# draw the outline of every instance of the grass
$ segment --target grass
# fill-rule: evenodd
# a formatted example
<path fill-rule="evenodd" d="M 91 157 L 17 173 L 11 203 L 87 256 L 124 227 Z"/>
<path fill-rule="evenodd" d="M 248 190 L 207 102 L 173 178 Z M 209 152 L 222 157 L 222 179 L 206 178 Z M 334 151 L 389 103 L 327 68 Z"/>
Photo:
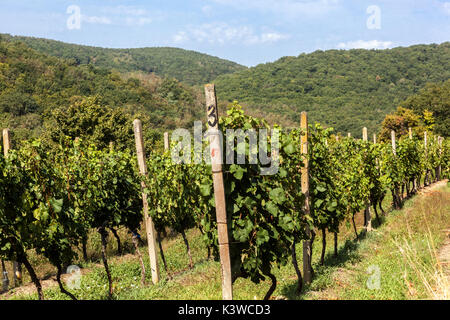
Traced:
<path fill-rule="evenodd" d="M 323 244 L 319 232 L 314 243 L 313 264 L 315 275 L 313 282 L 305 288 L 300 296 L 295 293 L 297 278 L 291 263 L 273 270 L 279 282 L 273 298 L 284 299 L 443 299 L 448 299 L 448 283 L 444 273 L 437 260 L 437 249 L 445 242 L 446 234 L 442 231 L 449 228 L 450 214 L 450 186 L 408 199 L 402 210 L 390 211 L 391 196 L 386 197 L 383 207 L 390 213 L 379 224 L 373 219 L 373 231 L 356 241 L 352 225 L 348 223 L 343 223 L 339 237 L 338 257 L 333 257 L 333 234 L 327 234 L 327 249 L 324 267 L 319 265 L 320 253 Z M 188 260 L 185 247 L 181 236 L 173 236 L 164 240 L 163 244 L 170 273 L 174 275 L 172 280 L 168 280 L 160 258 L 161 282 L 155 286 L 151 284 L 150 271 L 147 249 L 144 245 L 140 248 L 147 272 L 147 286 L 140 285 L 140 269 L 138 259 L 133 253 L 131 242 L 125 232 L 120 232 L 125 251 L 124 255 L 118 256 L 114 238 L 110 237 L 108 245 L 109 259 L 114 285 L 114 299 L 140 300 L 157 299 L 181 299 L 192 300 L 203 299 L 210 300 L 221 299 L 220 262 L 206 260 L 207 251 L 197 230 L 190 230 L 187 234 L 190 244 L 195 266 L 192 270 L 188 270 Z M 98 256 L 100 242 L 97 235 L 93 233 L 88 245 L 88 252 L 94 261 L 87 263 L 78 262 L 87 272 L 83 274 L 80 289 L 71 291 L 80 299 L 107 299 L 107 278 Z M 247 279 L 238 279 L 233 286 L 234 299 L 262 299 L 271 284 L 269 280 L 256 285 Z M 39 277 L 54 275 L 54 270 L 49 264 L 34 256 L 34 263 L 39 263 Z M 67 299 L 68 297 L 60 293 L 58 287 L 51 287 L 44 290 L 46 299 Z M 11 299 L 38 299 L 33 286 L 28 292 L 7 296 Z M 356 218 L 359 231 L 362 230 L 363 215 L 359 214 Z M 297 244 L 297 255 L 301 267 L 302 246 Z M 373 286 L 367 286 L 368 280 Z"/>

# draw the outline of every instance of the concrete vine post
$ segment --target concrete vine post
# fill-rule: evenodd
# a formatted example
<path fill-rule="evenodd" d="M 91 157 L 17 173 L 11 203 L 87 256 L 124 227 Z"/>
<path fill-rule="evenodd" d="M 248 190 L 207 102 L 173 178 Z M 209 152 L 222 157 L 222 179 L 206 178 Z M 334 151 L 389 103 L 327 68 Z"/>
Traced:
<path fill-rule="evenodd" d="M 309 171 L 308 148 L 308 120 L 306 112 L 301 112 L 301 128 L 303 132 L 301 139 L 301 152 L 304 156 L 303 164 L 304 164 L 301 170 L 301 190 L 305 197 L 305 201 L 303 209 L 305 214 L 308 215 L 310 214 L 310 203 L 309 180 Z M 310 229 L 308 225 L 306 225 L 306 234 L 308 239 L 303 241 L 303 271 L 304 275 L 303 279 L 305 284 L 310 284 L 312 280 L 312 235 L 313 233 Z"/>
<path fill-rule="evenodd" d="M 151 271 L 152 275 L 152 281 L 155 285 L 159 282 L 160 276 L 157 253 L 156 242 L 156 234 L 154 224 L 151 218 L 148 213 L 149 211 L 148 206 L 147 195 L 144 191 L 142 194 L 143 204 L 143 211 L 148 243 L 148 250 L 149 254 Z M 142 124 L 140 120 L 136 119 L 133 123 L 136 146 L 137 155 L 140 172 L 141 175 L 146 176 L 147 174 L 147 163 L 146 165 L 143 137 Z M 142 180 L 141 185 L 143 191 L 146 187 L 145 184 Z"/>
<path fill-rule="evenodd" d="M 219 251 L 222 275 L 222 294 L 223 300 L 233 300 L 231 262 L 229 242 L 228 221 L 227 216 L 222 164 L 222 148 L 219 129 L 219 120 L 216 93 L 214 83 L 205 85 L 206 106 L 208 130 L 213 180 L 218 232 Z"/>

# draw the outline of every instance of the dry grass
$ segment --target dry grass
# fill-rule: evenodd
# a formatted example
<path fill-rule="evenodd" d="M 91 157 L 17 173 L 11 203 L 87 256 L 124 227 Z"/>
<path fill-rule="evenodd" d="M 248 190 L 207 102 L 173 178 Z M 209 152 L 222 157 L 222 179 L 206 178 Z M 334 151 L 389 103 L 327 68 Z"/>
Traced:
<path fill-rule="evenodd" d="M 442 254 L 437 250 L 429 220 L 434 218 L 427 215 L 426 213 L 438 211 L 441 207 L 448 211 L 448 205 L 443 205 L 444 199 L 441 199 L 440 194 L 435 191 L 425 193 L 425 195 L 432 197 L 432 201 L 420 201 L 421 226 L 426 229 L 426 233 L 424 234 L 427 251 L 427 255 L 431 258 L 431 263 L 424 263 L 421 258 L 417 248 L 413 244 L 413 229 L 410 225 L 408 219 L 406 219 L 408 234 L 403 238 L 394 240 L 395 244 L 402 256 L 405 262 L 421 281 L 429 296 L 436 300 L 450 300 L 450 290 L 448 274 L 449 270 L 445 262 L 449 260 L 450 249 L 450 245 L 449 241 L 445 242 L 441 252 L 445 252 Z M 408 286 L 409 292 L 412 296 L 415 292 L 411 285 L 407 280 L 407 272 L 405 268 L 404 279 Z"/>

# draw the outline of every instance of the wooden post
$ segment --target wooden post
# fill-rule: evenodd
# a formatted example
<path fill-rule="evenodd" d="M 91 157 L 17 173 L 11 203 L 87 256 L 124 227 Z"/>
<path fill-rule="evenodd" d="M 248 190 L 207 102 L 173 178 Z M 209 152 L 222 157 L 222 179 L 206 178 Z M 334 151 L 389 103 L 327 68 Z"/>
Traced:
<path fill-rule="evenodd" d="M 2 283 L 1 292 L 5 292 L 8 291 L 9 287 L 9 280 L 8 275 L 6 269 L 5 263 L 3 259 L 1 259 L 2 275 Z"/>
<path fill-rule="evenodd" d="M 152 274 L 152 283 L 157 284 L 160 278 L 158 262 L 156 242 L 156 234 L 153 221 L 152 220 L 148 213 L 148 207 L 147 194 L 142 192 L 144 220 L 146 229 L 148 244 L 148 249 L 150 261 L 150 265 Z M 142 125 L 141 120 L 137 119 L 133 122 L 136 147 L 137 155 L 140 172 L 141 175 L 147 175 L 147 166 L 145 158 L 144 144 L 143 139 Z M 144 182 L 141 182 L 142 191 L 146 187 Z"/>
<path fill-rule="evenodd" d="M 394 130 L 392 130 L 391 133 L 391 138 L 392 146 L 393 154 L 396 155 L 396 134 Z"/>
<path fill-rule="evenodd" d="M 219 251 L 222 275 L 222 294 L 223 300 L 233 300 L 232 280 L 228 225 L 223 177 L 222 166 L 222 150 L 221 141 L 218 128 L 219 120 L 216 93 L 214 84 L 206 84 L 205 89 L 207 118 L 210 146 L 212 171 L 216 209 L 216 213 L 218 232 Z"/>
<path fill-rule="evenodd" d="M 169 134 L 170 133 L 166 132 L 164 134 L 164 149 L 165 151 L 169 150 L 170 145 L 169 142 Z"/>
<path fill-rule="evenodd" d="M 6 157 L 8 153 L 11 148 L 11 144 L 10 133 L 9 129 L 3 129 L 3 133 L 2 131 L 3 136 L 3 140 L 4 156 Z"/>
<path fill-rule="evenodd" d="M 440 158 L 442 157 L 442 149 L 443 137 L 438 136 L 440 137 L 438 137 L 439 150 Z M 440 180 L 441 180 L 442 168 L 441 163 L 438 168 L 438 175 L 437 179 Z"/>
<path fill-rule="evenodd" d="M 380 161 L 379 158 L 376 158 L 376 167 L 379 172 L 380 165 Z M 373 143 L 374 145 L 377 144 L 377 136 L 374 132 L 373 137 Z"/>
<path fill-rule="evenodd" d="M 398 186 L 395 186 L 394 189 L 393 200 L 394 206 L 396 209 L 400 209 L 401 205 L 401 197 L 399 194 L 400 191 Z M 392 150 L 395 157 L 396 155 L 396 134 L 394 130 L 392 130 L 391 132 L 391 136 Z"/>
<path fill-rule="evenodd" d="M 2 133 L 3 137 L 3 149 L 5 158 L 6 158 L 8 153 L 11 148 L 11 144 L 10 131 L 7 127 L 5 130 L 4 128 Z M 21 281 L 22 277 L 22 273 L 21 272 L 20 267 L 16 261 L 12 262 L 13 269 L 13 273 L 14 285 L 17 286 Z"/>
<path fill-rule="evenodd" d="M 9 280 L 5 264 L 3 259 L 1 260 L 2 270 L 2 292 L 6 292 L 8 290 L 9 286 Z M 3 132 L 3 136 L 4 156 L 6 157 L 10 144 L 10 141 L 9 130 L 4 128 Z"/>
<path fill-rule="evenodd" d="M 410 126 L 408 129 L 409 139 L 412 140 L 413 138 L 412 128 Z M 412 182 L 413 182 L 413 186 L 412 191 L 415 192 L 417 180 L 415 177 Z M 409 185 L 409 181 L 408 184 L 406 185 Z"/>
<path fill-rule="evenodd" d="M 366 201 L 366 205 L 364 213 L 364 226 L 367 232 L 370 232 L 372 229 L 371 216 L 370 205 L 369 201 Z M 368 142 L 368 131 L 366 127 L 364 127 L 363 130 L 363 141 Z"/>
<path fill-rule="evenodd" d="M 363 137 L 363 141 L 368 141 L 368 132 L 367 127 L 364 127 L 362 132 L 364 133 L 362 133 Z"/>
<path fill-rule="evenodd" d="M 349 137 L 347 138 L 351 138 L 351 133 L 349 131 L 347 136 Z"/>
<path fill-rule="evenodd" d="M 307 157 L 308 153 L 308 120 L 306 112 L 301 112 L 301 128 L 304 134 L 301 137 L 301 152 L 304 156 L 304 165 L 301 170 L 301 190 L 305 197 L 304 211 L 306 215 L 310 215 L 310 206 L 309 183 L 309 162 Z M 303 271 L 304 275 L 303 279 L 305 284 L 310 284 L 312 280 L 312 241 L 310 240 L 312 235 L 310 228 L 307 223 L 306 228 L 306 233 L 308 240 L 303 240 Z"/>
<path fill-rule="evenodd" d="M 427 158 L 427 131 L 425 131 L 424 134 L 424 144 L 425 158 Z M 428 178 L 429 172 L 427 168 L 426 168 L 425 172 L 424 183 L 424 187 L 428 185 Z"/>
<path fill-rule="evenodd" d="M 424 134 L 424 147 L 426 151 L 427 148 L 427 131 L 425 131 Z"/>

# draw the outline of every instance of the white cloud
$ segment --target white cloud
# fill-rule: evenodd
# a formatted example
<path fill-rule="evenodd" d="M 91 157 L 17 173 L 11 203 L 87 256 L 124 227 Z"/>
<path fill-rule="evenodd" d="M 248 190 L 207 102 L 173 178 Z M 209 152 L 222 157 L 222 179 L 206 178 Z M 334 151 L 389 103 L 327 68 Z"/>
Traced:
<path fill-rule="evenodd" d="M 148 15 L 148 11 L 145 9 L 139 8 L 134 6 L 130 6 L 121 5 L 114 7 L 103 7 L 102 10 L 103 12 L 116 15 L 124 15 L 139 16 Z"/>
<path fill-rule="evenodd" d="M 386 49 L 392 47 L 393 43 L 393 42 L 389 41 L 369 40 L 370 41 L 358 40 L 356 41 L 342 42 L 338 44 L 338 48 L 341 49 Z"/>
<path fill-rule="evenodd" d="M 322 15 L 337 8 L 339 4 L 340 0 L 210 0 L 211 1 L 223 5 L 231 6 L 236 9 L 243 10 L 257 10 L 268 13 L 274 14 L 280 14 L 287 18 L 298 18 L 305 15 L 312 16 Z"/>
<path fill-rule="evenodd" d="M 450 2 L 444 2 L 442 5 L 442 7 L 444 11 L 447 15 L 450 15 Z"/>
<path fill-rule="evenodd" d="M 269 33 L 266 33 L 262 34 L 260 38 L 261 42 L 265 43 L 268 42 L 275 42 L 289 38 L 289 35 L 281 34 L 273 32 Z"/>
<path fill-rule="evenodd" d="M 213 14 L 213 8 L 211 6 L 207 5 L 205 7 L 204 5 L 201 9 L 204 14 L 209 17 L 210 16 Z"/>
<path fill-rule="evenodd" d="M 108 25 L 113 23 L 112 22 L 108 17 L 100 16 L 102 17 L 96 16 L 90 16 L 82 15 L 81 17 L 82 21 L 87 23 L 94 24 L 104 24 Z"/>
<path fill-rule="evenodd" d="M 203 24 L 199 26 L 188 26 L 185 31 L 178 32 L 173 38 L 174 43 L 181 43 L 189 41 L 193 41 L 201 43 L 218 44 L 222 45 L 225 44 L 234 44 L 251 45 L 277 42 L 289 38 L 289 35 L 277 33 L 278 32 L 268 32 L 259 34 L 254 32 L 253 28 L 248 26 L 231 26 L 225 23 L 212 23 L 210 24 Z"/>
<path fill-rule="evenodd" d="M 152 19 L 147 17 L 127 17 L 125 20 L 127 25 L 132 26 L 144 26 L 142 25 L 150 24 L 152 21 Z"/>
<path fill-rule="evenodd" d="M 153 19 L 150 16 L 149 12 L 145 9 L 134 6 L 130 6 L 121 5 L 117 6 L 106 6 L 101 8 L 101 12 L 111 16 L 115 24 L 119 25 L 134 26 L 143 26 L 152 23 Z"/>

